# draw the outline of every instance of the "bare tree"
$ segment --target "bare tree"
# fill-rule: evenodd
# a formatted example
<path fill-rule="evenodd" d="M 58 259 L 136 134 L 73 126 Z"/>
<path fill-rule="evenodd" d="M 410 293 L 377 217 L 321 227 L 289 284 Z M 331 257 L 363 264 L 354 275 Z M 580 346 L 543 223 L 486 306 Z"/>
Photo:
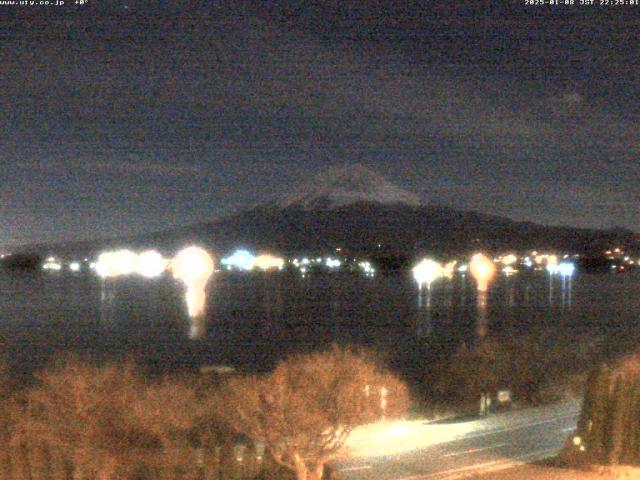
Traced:
<path fill-rule="evenodd" d="M 259 376 L 240 376 L 231 378 L 219 389 L 215 399 L 215 409 L 220 417 L 239 432 L 258 442 L 262 442 L 277 463 L 295 472 L 298 480 L 316 480 L 322 477 L 325 464 L 340 451 L 353 428 L 382 418 L 405 414 L 408 406 L 408 394 L 405 385 L 394 376 L 379 369 L 376 363 L 350 350 L 334 347 L 331 351 L 304 355 L 295 355 L 281 362 L 272 373 Z"/>
<path fill-rule="evenodd" d="M 38 375 L 40 385 L 26 393 L 27 409 L 21 419 L 13 441 L 36 448 L 45 444 L 59 456 L 66 458 L 73 471 L 74 479 L 112 480 L 126 478 L 136 469 L 142 466 L 168 478 L 180 478 L 182 472 L 189 472 L 195 468 L 195 451 L 190 441 L 190 435 L 199 411 L 199 404 L 194 391 L 187 383 L 166 379 L 150 382 L 138 375 L 132 364 L 114 364 L 98 367 L 72 359 L 59 368 L 45 371 Z"/>
<path fill-rule="evenodd" d="M 197 430 L 198 421 L 203 411 L 202 405 L 194 387 L 188 382 L 171 379 L 165 377 L 161 381 L 150 383 L 140 394 L 129 408 L 129 413 L 135 423 L 139 425 L 158 442 L 159 448 L 149 464 L 153 467 L 163 471 L 166 478 L 179 479 L 179 472 L 192 472 L 198 468 L 198 459 L 197 448 L 201 442 L 195 439 L 202 436 Z"/>

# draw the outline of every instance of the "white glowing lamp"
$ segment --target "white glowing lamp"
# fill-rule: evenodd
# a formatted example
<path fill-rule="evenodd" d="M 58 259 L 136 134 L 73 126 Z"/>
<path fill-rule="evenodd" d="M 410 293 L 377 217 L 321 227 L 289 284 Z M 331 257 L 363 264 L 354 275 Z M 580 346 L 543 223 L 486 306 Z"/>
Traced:
<path fill-rule="evenodd" d="M 443 269 L 441 264 L 431 259 L 424 259 L 412 269 L 413 275 L 420 288 L 426 285 L 427 288 L 430 288 L 431 284 L 437 279 L 443 276 Z"/>
<path fill-rule="evenodd" d="M 167 266 L 168 262 L 160 253 L 154 250 L 148 250 L 141 253 L 138 257 L 136 272 L 146 278 L 155 278 L 161 276 L 164 272 Z"/>
<path fill-rule="evenodd" d="M 341 261 L 337 259 L 334 259 L 330 257 L 328 257 L 325 262 L 326 266 L 329 268 L 339 268 L 341 265 Z"/>
<path fill-rule="evenodd" d="M 206 283 L 214 270 L 214 264 L 213 259 L 206 250 L 199 247 L 192 246 L 181 250 L 171 261 L 171 270 L 175 278 L 180 280 L 187 285 Z"/>
<path fill-rule="evenodd" d="M 130 250 L 123 249 L 121 250 L 101 253 L 96 262 L 96 271 L 99 276 L 103 278 L 111 278 L 130 274 L 135 271 L 138 261 L 138 256 Z"/>
<path fill-rule="evenodd" d="M 514 264 L 518 259 L 516 255 L 512 254 L 509 254 L 503 257 L 502 258 L 502 262 L 504 266 L 510 266 Z"/>
<path fill-rule="evenodd" d="M 284 265 L 284 261 L 282 258 L 273 256 L 268 254 L 258 256 L 255 260 L 254 265 L 259 269 L 264 271 L 276 269 L 282 269 Z"/>
<path fill-rule="evenodd" d="M 484 292 L 488 290 L 488 285 L 495 273 L 495 267 L 493 262 L 489 258 L 479 252 L 478 254 L 473 255 L 469 264 L 469 269 L 471 274 L 475 279 L 477 283 L 477 287 L 479 291 Z"/>
<path fill-rule="evenodd" d="M 212 257 L 203 248 L 192 246 L 181 250 L 171 262 L 170 266 L 174 277 L 183 282 L 186 288 L 186 298 L 189 316 L 194 317 L 202 315 L 205 311 L 206 297 L 205 289 L 210 277 L 214 271 L 214 262 Z"/>
<path fill-rule="evenodd" d="M 547 264 L 546 269 L 549 273 L 549 274 L 554 275 L 560 273 L 560 266 L 557 264 Z"/>
<path fill-rule="evenodd" d="M 253 269 L 255 265 L 256 257 L 247 250 L 236 250 L 232 255 L 221 260 L 221 264 L 226 266 L 248 271 Z"/>
<path fill-rule="evenodd" d="M 563 262 L 558 265 L 558 270 L 560 274 L 564 277 L 569 277 L 573 275 L 575 271 L 575 266 L 573 263 L 569 262 Z"/>
<path fill-rule="evenodd" d="M 444 276 L 450 279 L 452 278 L 454 273 L 457 262 L 456 260 L 453 260 L 444 265 L 442 272 L 443 276 Z"/>
<path fill-rule="evenodd" d="M 106 278 L 115 276 L 115 271 L 112 260 L 112 252 L 102 252 L 98 257 L 94 264 L 94 268 L 98 276 L 102 278 Z"/>
<path fill-rule="evenodd" d="M 503 268 L 502 271 L 506 276 L 508 276 L 516 274 L 518 271 L 518 270 L 509 265 Z"/>

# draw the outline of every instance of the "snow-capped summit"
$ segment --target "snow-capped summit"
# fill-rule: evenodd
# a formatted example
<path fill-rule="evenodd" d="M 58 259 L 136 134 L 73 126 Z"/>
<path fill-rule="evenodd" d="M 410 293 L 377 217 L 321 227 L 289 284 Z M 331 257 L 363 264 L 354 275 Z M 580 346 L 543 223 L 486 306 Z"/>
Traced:
<path fill-rule="evenodd" d="M 382 176 L 359 163 L 342 167 L 331 167 L 313 176 L 304 184 L 282 200 L 276 203 L 284 207 L 294 205 L 302 206 L 306 208 L 323 207 L 336 207 L 357 202 L 370 202 L 384 204 L 405 204 L 413 206 L 420 206 L 420 197 L 395 185 Z"/>

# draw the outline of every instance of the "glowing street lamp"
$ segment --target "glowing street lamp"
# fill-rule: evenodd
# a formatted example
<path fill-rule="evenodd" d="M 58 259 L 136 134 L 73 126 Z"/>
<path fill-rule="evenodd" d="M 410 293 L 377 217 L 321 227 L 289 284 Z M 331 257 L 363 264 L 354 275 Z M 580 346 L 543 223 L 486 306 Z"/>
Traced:
<path fill-rule="evenodd" d="M 569 262 L 563 262 L 558 265 L 558 272 L 561 276 L 566 277 L 570 277 L 574 274 L 575 270 L 575 266 L 573 263 Z"/>
<path fill-rule="evenodd" d="M 453 279 L 454 272 L 457 262 L 456 260 L 453 260 L 444 265 L 442 269 L 442 275 L 449 279 Z"/>
<path fill-rule="evenodd" d="M 487 306 L 487 295 L 488 285 L 495 274 L 495 266 L 492 260 L 480 253 L 472 256 L 469 265 L 469 271 L 476 281 L 478 293 L 477 298 L 477 304 L 478 314 L 476 332 L 482 338 L 486 335 L 488 327 Z"/>
<path fill-rule="evenodd" d="M 284 265 L 284 261 L 282 258 L 273 256 L 268 254 L 263 254 L 254 259 L 254 266 L 261 270 L 265 271 L 270 270 L 276 269 L 281 270 Z"/>
<path fill-rule="evenodd" d="M 42 267 L 44 270 L 59 271 L 62 269 L 62 265 L 55 257 L 51 256 L 46 259 L 46 262 Z"/>
<path fill-rule="evenodd" d="M 441 264 L 431 259 L 424 259 L 412 269 L 414 278 L 418 284 L 420 291 L 425 284 L 428 290 L 430 288 L 432 283 L 439 278 L 443 276 L 443 268 Z"/>
<path fill-rule="evenodd" d="M 205 293 L 206 286 L 210 278 L 214 271 L 214 265 L 213 258 L 203 248 L 193 246 L 182 249 L 170 263 L 170 267 L 174 277 L 183 282 L 186 288 L 186 299 L 189 316 L 193 318 L 204 314 L 205 310 L 206 292 Z"/>
<path fill-rule="evenodd" d="M 139 254 L 135 272 L 146 278 L 156 278 L 162 275 L 166 269 L 168 262 L 160 253 L 154 250 L 148 250 Z"/>
<path fill-rule="evenodd" d="M 510 265 L 506 265 L 502 270 L 502 271 L 505 275 L 506 276 L 510 276 L 515 274 L 519 271 Z"/>
<path fill-rule="evenodd" d="M 221 260 L 221 264 L 226 266 L 228 269 L 235 268 L 240 270 L 249 271 L 253 269 L 256 261 L 256 257 L 248 251 L 240 249 L 235 251 L 232 255 Z"/>
<path fill-rule="evenodd" d="M 566 301 L 567 306 L 571 306 L 572 300 L 572 277 L 575 271 L 575 265 L 571 262 L 566 261 L 560 263 L 557 267 L 558 272 L 561 276 L 562 280 L 562 295 L 563 307 Z"/>
<path fill-rule="evenodd" d="M 547 268 L 546 269 L 550 275 L 554 275 L 560 273 L 560 266 L 557 264 L 547 264 L 545 268 Z"/>
<path fill-rule="evenodd" d="M 342 263 L 339 259 L 336 259 L 329 257 L 325 259 L 325 264 L 328 268 L 333 269 L 338 268 L 340 267 Z"/>
<path fill-rule="evenodd" d="M 469 264 L 469 269 L 471 274 L 477 282 L 477 288 L 479 292 L 487 292 L 489 282 L 491 281 L 495 273 L 495 267 L 493 262 L 489 258 L 479 252 L 478 254 L 473 255 Z"/>
<path fill-rule="evenodd" d="M 504 266 L 511 266 L 516 263 L 518 259 L 516 255 L 512 254 L 508 254 L 503 257 L 502 256 L 501 262 L 502 262 Z"/>
<path fill-rule="evenodd" d="M 112 251 L 101 253 L 98 258 L 96 264 L 95 269 L 98 275 L 102 278 L 111 278 L 130 274 L 135 271 L 138 263 L 138 256 L 130 250 L 122 249 L 123 250 Z"/>

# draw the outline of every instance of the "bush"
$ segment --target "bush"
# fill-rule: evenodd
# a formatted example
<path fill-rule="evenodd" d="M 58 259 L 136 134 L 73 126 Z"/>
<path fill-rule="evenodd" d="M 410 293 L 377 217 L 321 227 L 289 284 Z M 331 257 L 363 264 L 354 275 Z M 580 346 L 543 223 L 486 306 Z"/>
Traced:
<path fill-rule="evenodd" d="M 635 354 L 622 359 L 600 365 L 592 370 L 588 377 L 582 411 L 578 425 L 577 434 L 591 463 L 610 464 L 640 465 L 640 354 Z"/>
<path fill-rule="evenodd" d="M 581 392 L 584 368 L 595 355 L 597 343 L 588 338 L 570 338 L 559 340 L 554 338 L 549 334 L 531 334 L 507 338 L 483 338 L 474 348 L 464 344 L 449 358 L 436 364 L 430 373 L 425 376 L 423 383 L 426 397 L 435 399 L 441 403 L 461 406 L 475 411 L 481 393 L 495 394 L 499 390 L 505 388 L 511 390 L 514 401 L 527 404 L 539 404 L 579 396 Z"/>
<path fill-rule="evenodd" d="M 38 385 L 27 392 L 25 406 L 12 442 L 15 449 L 35 452 L 46 451 L 48 457 L 60 459 L 57 466 L 47 465 L 43 468 L 57 468 L 74 472 L 74 477 L 98 478 L 102 480 L 130 478 L 139 475 L 141 470 L 153 471 L 155 475 L 178 478 L 194 469 L 196 451 L 191 432 L 200 409 L 194 390 L 185 384 L 166 379 L 148 383 L 139 375 L 132 364 L 109 364 L 103 367 L 96 367 L 72 358 L 64 366 L 38 374 Z"/>

